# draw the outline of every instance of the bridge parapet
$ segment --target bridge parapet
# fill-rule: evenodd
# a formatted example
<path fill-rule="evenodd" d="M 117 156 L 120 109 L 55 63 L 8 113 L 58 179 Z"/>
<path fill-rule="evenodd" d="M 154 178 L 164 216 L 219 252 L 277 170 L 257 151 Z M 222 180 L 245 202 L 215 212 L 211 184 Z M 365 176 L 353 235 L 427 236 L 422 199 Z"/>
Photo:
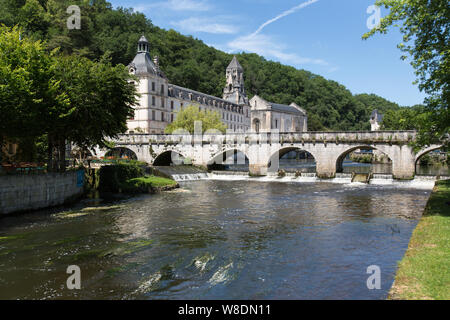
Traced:
<path fill-rule="evenodd" d="M 295 143 L 309 142 L 348 143 L 378 143 L 405 144 L 414 141 L 416 137 L 416 131 L 375 131 L 373 132 L 316 132 L 294 133 L 241 133 L 219 134 L 189 135 L 179 135 L 175 134 L 167 135 L 145 134 L 134 134 L 120 135 L 115 142 L 119 145 L 161 144 L 196 143 L 234 143 L 249 143 L 253 142 L 262 143 L 268 142 Z"/>

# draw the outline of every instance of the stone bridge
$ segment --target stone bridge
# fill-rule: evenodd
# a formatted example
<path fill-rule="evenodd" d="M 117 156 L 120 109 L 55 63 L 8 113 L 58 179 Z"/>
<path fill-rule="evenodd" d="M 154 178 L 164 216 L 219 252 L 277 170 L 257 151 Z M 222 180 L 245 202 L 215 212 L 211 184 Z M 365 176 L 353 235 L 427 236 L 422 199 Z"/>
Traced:
<path fill-rule="evenodd" d="M 279 158 L 289 151 L 300 150 L 309 152 L 315 159 L 317 176 L 324 179 L 335 177 L 336 172 L 342 172 L 342 162 L 349 153 L 359 149 L 368 149 L 377 150 L 389 157 L 392 162 L 392 172 L 394 179 L 414 179 L 416 164 L 419 158 L 427 153 L 442 147 L 442 145 L 433 145 L 416 153 L 410 145 L 416 138 L 416 131 L 376 131 L 374 132 L 342 132 L 270 133 L 237 133 L 233 134 L 173 135 L 140 134 L 122 135 L 114 142 L 116 147 L 126 148 L 134 152 L 138 160 L 146 162 L 152 165 L 159 163 L 164 159 L 172 159 L 174 154 L 190 159 L 194 165 L 207 166 L 216 163 L 221 163 L 222 160 L 238 151 L 245 155 L 248 160 L 250 174 L 257 175 L 266 175 L 271 172 L 277 172 Z M 98 150 L 94 150 L 97 156 L 104 156 L 108 150 Z"/>

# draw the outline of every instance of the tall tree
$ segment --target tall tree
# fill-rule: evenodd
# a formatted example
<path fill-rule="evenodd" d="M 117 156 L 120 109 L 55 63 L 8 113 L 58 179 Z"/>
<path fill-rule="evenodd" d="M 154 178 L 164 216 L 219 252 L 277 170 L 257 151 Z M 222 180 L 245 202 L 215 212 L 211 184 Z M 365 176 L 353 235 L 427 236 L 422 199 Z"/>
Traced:
<path fill-rule="evenodd" d="M 133 107 L 136 103 L 137 92 L 132 77 L 123 65 L 112 66 L 111 62 L 105 57 L 98 62 L 94 62 L 88 59 L 71 55 L 58 57 L 56 75 L 60 82 L 61 89 L 67 94 L 70 110 L 66 117 L 59 121 L 55 121 L 56 125 L 47 128 L 50 137 L 61 146 L 65 141 L 69 141 L 82 148 L 102 147 L 106 146 L 107 140 L 116 137 L 127 130 L 127 119 L 134 115 Z M 64 161 L 62 153 L 59 161 Z"/>
<path fill-rule="evenodd" d="M 380 25 L 364 35 L 363 40 L 377 33 L 387 33 L 389 28 L 398 25 L 403 36 L 403 42 L 397 46 L 407 54 L 401 57 L 406 60 L 408 54 L 412 59 L 411 63 L 415 70 L 420 89 L 429 95 L 426 100 L 427 112 L 423 114 L 423 124 L 419 131 L 419 144 L 424 145 L 434 143 L 444 138 L 444 142 L 449 145 L 448 135 L 450 127 L 450 114 L 449 109 L 450 99 L 450 8 L 447 0 L 377 0 L 376 5 L 390 9 L 389 15 L 381 19 Z"/>
<path fill-rule="evenodd" d="M 62 118 L 64 111 L 68 106 L 67 96 L 61 89 L 60 84 L 55 77 L 54 62 L 54 54 L 48 54 L 43 43 L 26 38 L 21 36 L 22 32 L 18 27 L 10 28 L 0 25 L 0 113 L 5 121 L 0 121 L 0 140 L 7 138 L 29 138 L 41 136 L 46 133 L 45 129 L 53 123 L 47 118 L 50 113 Z"/>

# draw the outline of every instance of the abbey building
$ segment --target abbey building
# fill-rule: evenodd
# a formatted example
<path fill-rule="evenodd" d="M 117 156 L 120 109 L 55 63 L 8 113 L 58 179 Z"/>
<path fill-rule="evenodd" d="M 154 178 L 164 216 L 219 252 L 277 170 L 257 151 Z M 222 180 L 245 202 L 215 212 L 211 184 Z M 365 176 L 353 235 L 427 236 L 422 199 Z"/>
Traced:
<path fill-rule="evenodd" d="M 256 96 L 250 101 L 246 94 L 244 83 L 244 71 L 235 56 L 226 70 L 226 86 L 223 92 L 224 97 L 220 98 L 171 84 L 160 68 L 158 57 L 150 58 L 150 44 L 143 35 L 138 42 L 138 52 L 134 59 L 128 66 L 129 72 L 137 76 L 139 80 L 136 84 L 140 97 L 138 103 L 135 107 L 135 114 L 133 119 L 128 119 L 128 133 L 144 133 L 163 134 L 166 127 L 175 120 L 178 112 L 186 106 L 195 105 L 202 111 L 208 110 L 218 112 L 230 132 L 245 132 L 249 131 L 264 132 L 274 129 L 278 129 L 283 132 L 307 131 L 307 117 L 306 112 L 295 104 L 287 105 L 276 104 L 267 102 Z"/>

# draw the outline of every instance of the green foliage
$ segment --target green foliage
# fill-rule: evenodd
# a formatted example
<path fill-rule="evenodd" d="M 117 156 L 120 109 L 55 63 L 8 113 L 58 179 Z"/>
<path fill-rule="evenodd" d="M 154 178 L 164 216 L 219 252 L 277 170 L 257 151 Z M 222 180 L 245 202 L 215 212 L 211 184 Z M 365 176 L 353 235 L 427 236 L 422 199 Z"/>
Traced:
<path fill-rule="evenodd" d="M 47 54 L 43 43 L 25 38 L 21 40 L 20 36 L 21 32 L 19 28 L 15 27 L 11 29 L 0 25 L 0 113 L 5 121 L 0 121 L 0 136 L 4 136 L 16 138 L 23 137 L 36 137 L 45 133 L 45 128 L 54 124 L 47 115 L 58 113 L 58 116 L 63 117 L 58 111 L 67 109 L 68 103 L 66 94 L 60 91 L 60 83 L 56 80 L 55 75 L 53 54 Z"/>
<path fill-rule="evenodd" d="M 401 59 L 406 59 L 408 54 L 411 58 L 411 64 L 415 70 L 420 89 L 427 94 L 426 105 L 427 111 L 422 117 L 418 145 L 425 145 L 438 142 L 445 135 L 449 133 L 450 125 L 450 113 L 449 109 L 450 101 L 450 10 L 447 0 L 378 0 L 375 4 L 390 9 L 389 14 L 381 20 L 380 26 L 372 30 L 362 37 L 366 39 L 376 33 L 387 33 L 388 29 L 393 26 L 399 27 L 404 41 L 397 46 L 406 54 Z M 449 138 L 445 143 L 449 144 Z"/>
<path fill-rule="evenodd" d="M 383 118 L 381 125 L 382 129 L 389 130 L 419 130 L 421 126 L 422 122 L 421 120 L 425 112 L 424 106 L 420 105 L 408 108 L 399 108 L 396 110 L 388 110 L 384 113 Z"/>
<path fill-rule="evenodd" d="M 165 131 L 170 134 L 171 133 L 178 129 L 183 129 L 187 131 L 192 134 L 194 133 L 194 125 L 196 121 L 201 121 L 202 125 L 202 133 L 208 130 L 218 130 L 224 133 L 226 129 L 226 125 L 222 122 L 221 117 L 219 113 L 207 110 L 205 111 L 200 111 L 198 106 L 192 105 L 186 107 L 179 111 L 176 118 L 174 122 L 167 126 Z"/>
<path fill-rule="evenodd" d="M 155 188 L 173 187 L 177 185 L 177 182 L 171 179 L 161 177 L 153 176 L 144 176 L 146 177 L 141 177 L 127 180 L 125 183 L 122 183 L 121 188 L 122 192 L 127 193 L 134 193 L 132 194 L 141 193 L 147 193 L 151 190 Z"/>
<path fill-rule="evenodd" d="M 67 94 L 70 106 L 70 112 L 64 120 L 58 122 L 59 126 L 50 128 L 49 131 L 56 135 L 64 135 L 66 139 L 73 142 L 81 147 L 106 146 L 105 139 L 114 137 L 127 130 L 126 119 L 134 115 L 132 105 L 136 103 L 136 90 L 134 84 L 130 82 L 131 78 L 126 68 L 122 65 L 113 66 L 108 60 L 103 58 L 98 62 L 94 62 L 88 59 L 71 55 L 73 56 L 60 56 L 57 61 L 58 68 L 56 74 L 63 91 Z"/>
<path fill-rule="evenodd" d="M 353 162 L 364 163 L 372 163 L 373 161 L 373 155 L 371 154 L 354 154 L 353 152 L 350 156 L 350 158 Z"/>
<path fill-rule="evenodd" d="M 144 33 L 150 41 L 152 54 L 160 56 L 160 63 L 163 70 L 172 83 L 216 96 L 221 96 L 225 83 L 224 71 L 233 56 L 206 45 L 201 41 L 192 37 L 184 36 L 173 30 L 164 30 L 155 26 L 142 14 L 123 8 L 113 9 L 110 3 L 104 0 L 89 1 L 81 0 L 49 0 L 43 1 L 31 0 L 24 1 L 0 0 L 1 6 L 0 21 L 10 26 L 18 24 L 24 27 L 27 35 L 47 41 L 48 49 L 60 48 L 63 54 L 75 54 L 92 59 L 98 59 L 106 54 L 110 57 L 113 65 L 120 63 L 126 65 L 131 62 L 136 52 L 136 45 L 140 36 Z M 245 84 L 250 97 L 256 94 L 269 101 L 287 104 L 294 102 L 307 110 L 309 119 L 309 130 L 315 131 L 334 130 L 368 130 L 370 112 L 376 108 L 383 112 L 391 108 L 396 109 L 396 105 L 374 95 L 367 97 L 362 95 L 354 96 L 344 86 L 304 70 L 300 70 L 265 59 L 259 55 L 242 53 L 237 56 L 245 71 Z M 68 30 L 66 26 L 67 15 L 66 8 L 72 4 L 80 6 L 82 13 L 81 30 Z"/>
<path fill-rule="evenodd" d="M 99 176 L 99 190 L 105 192 L 117 192 L 121 189 L 121 185 L 128 180 L 140 177 L 144 175 L 143 169 L 137 165 L 127 164 L 119 164 L 117 165 L 104 166 L 100 169 Z"/>
<path fill-rule="evenodd" d="M 47 147 L 50 164 L 56 147 L 61 171 L 65 166 L 65 142 L 72 142 L 83 148 L 105 145 L 105 139 L 113 137 L 126 131 L 126 120 L 133 115 L 133 106 L 136 102 L 136 90 L 131 77 L 123 65 L 113 66 L 104 56 L 97 63 L 86 58 L 74 56 L 58 56 L 55 51 L 48 53 L 43 43 L 21 36 L 23 32 L 17 27 L 11 28 L 0 26 L 0 112 L 6 121 L 0 121 L 0 141 L 7 139 L 19 139 L 24 145 L 23 149 L 28 152 L 23 157 L 27 159 L 38 158 L 37 151 L 42 155 L 42 150 L 36 148 L 34 156 L 28 142 L 46 135 L 48 143 L 40 145 Z M 50 165 L 50 170 L 55 167 Z"/>

